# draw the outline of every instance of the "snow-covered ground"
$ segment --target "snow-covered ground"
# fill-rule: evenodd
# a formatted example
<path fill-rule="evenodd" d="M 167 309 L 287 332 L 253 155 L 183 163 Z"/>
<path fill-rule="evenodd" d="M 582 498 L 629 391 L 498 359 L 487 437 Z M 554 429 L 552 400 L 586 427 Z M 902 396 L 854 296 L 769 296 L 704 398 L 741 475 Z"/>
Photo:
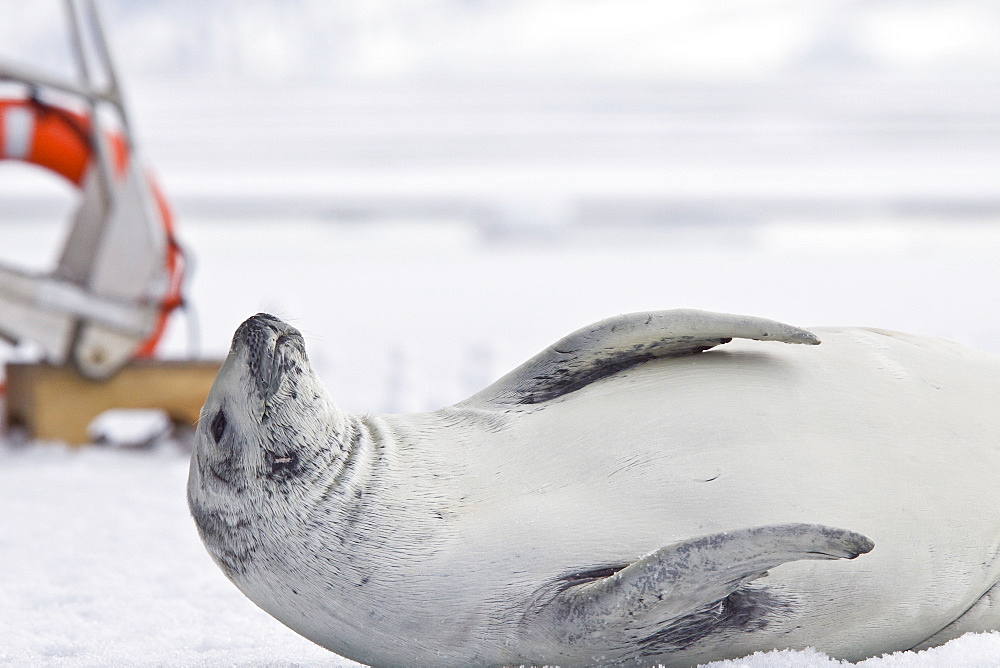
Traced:
<path fill-rule="evenodd" d="M 314 365 L 344 407 L 353 411 L 421 411 L 460 400 L 575 328 L 620 312 L 683 307 L 756 314 L 800 325 L 865 325 L 945 337 L 1000 355 L 1000 86 L 996 8 L 971 0 L 942 3 L 737 3 L 594 2 L 518 0 L 507 3 L 427 2 L 332 3 L 325 1 L 184 3 L 109 1 L 107 15 L 142 147 L 176 209 L 181 238 L 198 260 L 189 295 L 197 313 L 201 357 L 221 357 L 237 324 L 259 310 L 274 312 L 303 330 Z M 0 665 L 350 665 L 279 625 L 230 586 L 202 549 L 183 500 L 188 455 L 174 442 L 141 451 L 94 447 L 77 450 L 0 435 Z M 52 266 L 72 202 L 65 186 L 18 165 L 0 164 L 0 260 L 37 270 Z M 7 2 L 0 28 L 0 55 L 59 56 L 58 4 Z M 907 652 L 864 663 L 873 666 L 1000 666 L 1000 634 L 980 634 L 919 655 Z M 816 652 L 780 652 L 726 664 L 753 668 L 834 665 Z M 167 356 L 190 352 L 184 318 L 174 319 L 162 349 Z M 0 345 L 0 359 L 26 354 Z"/>

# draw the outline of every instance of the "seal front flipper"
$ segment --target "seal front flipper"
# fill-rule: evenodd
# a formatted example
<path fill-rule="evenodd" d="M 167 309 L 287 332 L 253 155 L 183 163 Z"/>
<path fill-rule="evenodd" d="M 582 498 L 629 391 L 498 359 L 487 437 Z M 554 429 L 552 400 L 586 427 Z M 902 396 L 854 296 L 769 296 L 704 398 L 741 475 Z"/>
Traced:
<path fill-rule="evenodd" d="M 810 332 L 774 321 L 761 318 L 692 310 L 669 310 L 629 314 L 610 318 L 570 334 L 517 368 L 490 386 L 459 405 L 471 405 L 477 403 L 536 404 L 552 400 L 577 390 L 595 381 L 653 359 L 698 353 L 737 338 L 808 344 L 819 344 L 819 339 Z"/>
<path fill-rule="evenodd" d="M 715 534 L 666 546 L 622 568 L 571 574 L 559 579 L 538 595 L 534 607 L 524 619 L 533 632 L 566 648 L 567 663 L 580 651 L 611 658 L 617 649 L 633 651 L 638 647 L 652 655 L 673 647 L 686 646 L 721 630 L 754 630 L 755 614 L 766 615 L 780 607 L 780 602 L 768 601 L 765 588 L 753 590 L 745 586 L 779 564 L 804 559 L 852 559 L 873 549 L 874 543 L 862 534 L 813 524 L 784 524 Z"/>

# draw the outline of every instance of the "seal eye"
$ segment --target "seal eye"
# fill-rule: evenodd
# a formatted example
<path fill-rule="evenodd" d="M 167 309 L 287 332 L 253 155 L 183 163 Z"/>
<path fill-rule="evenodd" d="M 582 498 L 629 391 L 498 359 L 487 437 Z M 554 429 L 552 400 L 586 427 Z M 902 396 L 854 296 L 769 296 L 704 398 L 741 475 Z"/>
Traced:
<path fill-rule="evenodd" d="M 227 420 L 223 411 L 220 409 L 211 422 L 210 429 L 212 436 L 217 445 L 226 431 L 227 424 Z"/>

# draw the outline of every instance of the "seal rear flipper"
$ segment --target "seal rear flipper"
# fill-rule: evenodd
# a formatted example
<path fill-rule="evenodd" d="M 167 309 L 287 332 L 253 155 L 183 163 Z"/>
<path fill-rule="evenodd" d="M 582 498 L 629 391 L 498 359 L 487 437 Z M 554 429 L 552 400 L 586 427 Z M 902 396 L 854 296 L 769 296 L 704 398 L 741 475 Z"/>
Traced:
<path fill-rule="evenodd" d="M 818 345 L 819 339 L 808 331 L 767 319 L 693 310 L 669 310 L 628 314 L 610 318 L 572 333 L 529 360 L 490 386 L 459 405 L 466 406 L 478 403 L 511 404 L 536 404 L 552 400 L 577 390 L 597 380 L 656 358 L 681 356 L 698 353 L 737 338 Z"/>
<path fill-rule="evenodd" d="M 555 582 L 557 593 L 539 596 L 538 605 L 525 619 L 537 632 L 567 648 L 567 659 L 579 651 L 608 656 L 618 651 L 632 652 L 645 650 L 654 653 L 674 643 L 689 644 L 714 632 L 727 618 L 721 613 L 726 603 L 748 605 L 738 597 L 752 592 L 745 585 L 780 564 L 803 559 L 852 559 L 873 549 L 874 543 L 862 534 L 813 524 L 783 524 L 715 534 L 666 546 L 626 566 L 603 576 L 575 574 Z M 746 614 L 739 622 L 749 625 L 753 622 Z"/>

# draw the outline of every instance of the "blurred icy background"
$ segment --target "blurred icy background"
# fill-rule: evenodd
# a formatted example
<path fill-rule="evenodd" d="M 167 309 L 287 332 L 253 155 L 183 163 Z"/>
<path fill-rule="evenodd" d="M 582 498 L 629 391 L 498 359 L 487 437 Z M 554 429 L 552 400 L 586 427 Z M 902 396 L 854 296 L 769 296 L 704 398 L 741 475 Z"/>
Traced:
<path fill-rule="evenodd" d="M 803 325 L 870 325 L 947 337 L 1000 353 L 1000 167 L 1000 5 L 976 0 L 758 1 L 562 0 L 109 0 L 101 4 L 142 149 L 174 207 L 181 237 L 199 260 L 190 293 L 201 320 L 202 356 L 221 356 L 237 323 L 258 310 L 274 311 L 304 329 L 315 366 L 345 407 L 358 411 L 423 410 L 461 399 L 570 330 L 619 312 L 684 307 L 757 314 Z M 205 638 L 199 645 L 146 607 L 133 625 L 171 629 L 181 636 L 147 648 L 152 662 L 319 660 L 268 623 L 211 570 L 182 511 L 183 462 L 171 461 L 163 495 L 108 498 L 93 511 L 117 519 L 127 536 L 142 531 L 148 522 L 113 510 L 125 502 L 163 519 L 166 535 L 149 535 L 151 550 L 191 564 L 162 545 L 181 545 L 202 560 L 193 582 L 176 582 L 161 557 L 165 589 L 213 592 L 213 606 L 199 613 L 167 607 L 161 614 L 195 619 Z M 64 509 L 40 505 L 27 471 L 42 471 L 47 488 L 65 485 L 67 506 L 103 487 L 93 477 L 115 460 L 115 486 L 148 479 L 159 460 L 1 452 L 9 482 L 5 514 L 53 560 L 67 541 L 41 530 Z M 0 164 L 0 260 L 43 270 L 54 261 L 73 202 L 71 191 L 53 177 L 18 164 Z M 0 56 L 71 73 L 60 3 L 0 0 Z M 49 608 L 33 592 L 17 594 L 7 612 L 24 625 L 11 657 L 99 663 L 130 662 L 135 650 L 94 629 L 37 649 Z M 95 619 L 163 592 L 133 590 L 137 577 L 105 553 L 91 564 L 91 583 L 111 583 L 112 600 L 94 604 L 51 585 L 70 627 L 81 609 Z M 95 536 L 85 518 L 71 542 L 118 555 L 113 537 Z M 182 319 L 169 331 L 165 353 L 182 356 L 189 348 Z M 0 548 L 28 567 L 42 562 L 0 537 Z M 35 622 L 18 612 L 17 600 L 40 605 Z M 253 639 L 227 637 L 243 624 Z"/>
<path fill-rule="evenodd" d="M 993 312 L 1000 233 L 1000 87 L 1000 6 L 973 0 L 868 2 L 588 0 L 269 1 L 231 2 L 120 0 L 102 4 L 142 146 L 177 211 L 181 234 L 200 260 L 192 294 L 202 316 L 204 355 L 222 354 L 235 324 L 257 309 L 276 310 L 314 336 L 318 368 L 352 409 L 415 409 L 452 401 L 574 328 L 617 312 L 682 306 L 755 313 L 804 324 L 861 324 L 920 331 L 1000 351 L 1000 326 Z M 44 267 L 54 258 L 71 198 L 54 178 L 14 164 L 0 164 L 0 257 Z M 3 1 L 0 55 L 72 72 L 59 3 Z M 166 350 L 184 353 L 183 326 L 172 331 Z"/>
<path fill-rule="evenodd" d="M 455 400 L 571 329 L 615 313 L 681 306 L 756 313 L 803 324 L 865 324 L 941 335 L 1000 351 L 1000 327 L 993 308 L 1000 240 L 1000 87 L 1000 6 L 973 0 L 834 2 L 791 1 L 666 3 L 655 0 L 466 0 L 181 2 L 122 0 L 102 4 L 142 146 L 176 210 L 182 235 L 200 260 L 192 294 L 202 316 L 204 354 L 221 354 L 236 323 L 258 309 L 276 310 L 315 337 L 318 368 L 351 408 L 416 409 Z M 45 267 L 56 252 L 71 199 L 54 177 L 3 163 L 0 178 L 1 257 Z M 0 55 L 72 73 L 60 3 L 3 1 Z M 166 345 L 175 355 L 185 352 L 183 327 L 177 327 Z"/>

